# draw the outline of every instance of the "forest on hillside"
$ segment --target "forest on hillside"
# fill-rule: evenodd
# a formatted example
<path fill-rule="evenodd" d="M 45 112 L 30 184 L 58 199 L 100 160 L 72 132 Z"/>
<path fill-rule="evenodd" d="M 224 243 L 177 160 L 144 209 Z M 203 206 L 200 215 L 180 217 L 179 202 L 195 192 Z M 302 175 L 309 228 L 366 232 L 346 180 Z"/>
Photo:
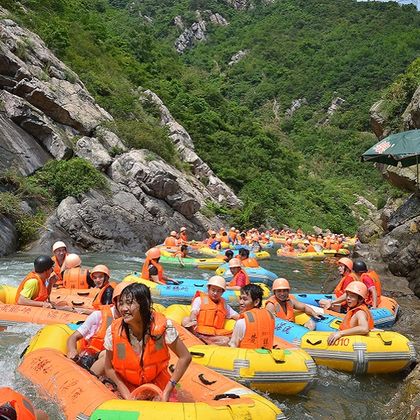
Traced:
<path fill-rule="evenodd" d="M 280 0 L 268 5 L 256 0 L 254 9 L 242 11 L 235 10 L 221 0 L 169 0 L 162 2 L 147 0 L 23 0 L 18 3 L 11 0 L 0 0 L 18 22 L 39 34 L 53 51 L 77 73 L 98 102 L 114 116 L 113 128 L 129 146 L 149 149 L 169 162 L 189 171 L 178 159 L 153 106 L 138 100 L 138 88 L 151 89 L 161 97 L 172 113 L 191 135 L 198 153 L 224 181 L 230 185 L 244 202 L 243 210 L 233 211 L 209 204 L 207 211 L 224 215 L 237 225 L 244 227 L 263 224 L 277 226 L 283 224 L 308 229 L 315 225 L 347 233 L 354 233 L 364 209 L 355 209 L 356 195 L 362 195 L 381 207 L 389 195 L 399 194 L 386 184 L 371 165 L 360 163 L 360 154 L 377 141 L 369 127 L 369 107 L 383 95 L 389 99 L 390 113 L 397 115 L 407 104 L 420 79 L 420 14 L 411 6 L 401 7 L 393 3 L 359 3 L 349 0 L 322 0 L 315 2 L 300 0 Z M 196 20 L 196 10 L 209 10 L 220 13 L 230 23 L 225 27 L 207 24 L 207 39 L 180 55 L 175 51 L 174 42 L 182 31 L 173 24 L 174 16 L 181 16 L 186 27 Z M 336 96 L 346 101 L 326 123 L 327 110 Z M 293 100 L 306 98 L 306 103 L 289 118 L 284 115 Z M 235 65 L 228 66 L 231 57 L 240 50 L 247 51 L 245 58 Z M 19 52 L 23 57 L 30 44 L 29 39 Z M 401 123 L 395 118 L 395 130 Z"/>

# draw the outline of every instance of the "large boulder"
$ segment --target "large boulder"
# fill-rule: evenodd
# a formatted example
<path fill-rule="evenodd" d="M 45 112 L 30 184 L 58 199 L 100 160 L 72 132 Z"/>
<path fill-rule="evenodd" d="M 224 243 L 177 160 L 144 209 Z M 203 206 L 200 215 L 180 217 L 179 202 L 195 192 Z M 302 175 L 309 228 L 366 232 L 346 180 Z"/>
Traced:
<path fill-rule="evenodd" d="M 404 112 L 402 116 L 405 129 L 411 129 L 420 128 L 420 85 L 415 92 L 409 104 Z"/>
<path fill-rule="evenodd" d="M 18 238 L 16 229 L 12 221 L 6 217 L 0 214 L 0 257 L 10 254 L 16 251 L 18 242 Z"/>

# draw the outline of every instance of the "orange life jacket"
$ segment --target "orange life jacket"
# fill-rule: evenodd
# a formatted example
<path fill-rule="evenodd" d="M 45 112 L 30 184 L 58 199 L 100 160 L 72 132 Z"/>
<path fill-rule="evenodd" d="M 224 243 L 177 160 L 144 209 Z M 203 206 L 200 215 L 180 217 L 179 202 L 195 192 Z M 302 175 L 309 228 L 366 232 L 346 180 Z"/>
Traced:
<path fill-rule="evenodd" d="M 255 258 L 247 258 L 243 260 L 241 260 L 241 264 L 245 267 L 257 268 L 260 266 Z"/>
<path fill-rule="evenodd" d="M 287 310 L 286 312 L 284 311 L 282 306 L 278 301 L 275 295 L 272 296 L 267 299 L 265 306 L 269 303 L 269 302 L 273 304 L 276 317 L 289 321 L 294 322 L 295 320 L 294 310 L 293 306 L 290 302 L 290 300 L 286 300 L 286 306 Z"/>
<path fill-rule="evenodd" d="M 230 335 L 232 332 L 223 328 L 226 319 L 227 313 L 225 305 L 225 301 L 222 297 L 217 304 L 209 298 L 208 294 L 202 292 L 198 292 L 198 295 L 201 299 L 200 311 L 197 317 L 197 326 L 195 331 L 198 333 L 208 335 Z"/>
<path fill-rule="evenodd" d="M 188 242 L 188 240 L 187 235 L 185 231 L 184 231 L 180 233 L 180 240 L 184 243 Z"/>
<path fill-rule="evenodd" d="M 339 251 L 343 246 L 342 244 L 338 243 L 332 243 L 330 247 L 330 249 L 337 251 Z"/>
<path fill-rule="evenodd" d="M 226 233 L 226 235 L 222 235 L 221 238 L 221 242 L 228 243 L 229 243 L 229 237 Z"/>
<path fill-rule="evenodd" d="M 253 308 L 240 316 L 245 319 L 246 329 L 244 337 L 239 344 L 239 348 L 247 348 L 251 349 L 262 348 L 271 349 L 273 346 L 275 324 L 273 315 L 268 310 L 260 308 Z"/>
<path fill-rule="evenodd" d="M 344 318 L 343 321 L 340 325 L 339 329 L 342 330 L 352 328 L 351 321 L 352 318 L 355 313 L 361 310 L 365 312 L 367 317 L 369 330 L 372 330 L 374 327 L 374 321 L 370 312 L 367 306 L 364 303 L 354 308 L 350 309 L 349 309 Z"/>
<path fill-rule="evenodd" d="M 354 273 L 350 272 L 352 273 L 346 273 L 341 279 L 337 285 L 334 290 L 334 294 L 338 297 L 342 296 L 345 292 L 345 289 L 351 282 L 356 280 Z"/>
<path fill-rule="evenodd" d="M 75 268 L 68 269 L 63 272 L 63 287 L 70 289 L 88 289 L 89 287 L 87 279 L 88 274 L 88 270 L 80 267 L 73 267 Z"/>
<path fill-rule="evenodd" d="M 103 296 L 107 289 L 110 287 L 113 289 L 115 288 L 116 284 L 115 282 L 112 282 L 107 284 L 100 289 L 98 293 L 95 297 L 92 303 L 93 308 L 97 310 L 99 310 L 102 305 L 103 307 L 103 304 L 101 302 Z"/>
<path fill-rule="evenodd" d="M 164 242 L 164 245 L 169 247 L 173 247 L 177 246 L 177 239 L 174 237 L 170 236 L 166 238 Z"/>
<path fill-rule="evenodd" d="M 311 244 L 307 246 L 306 251 L 307 252 L 316 252 L 316 251 L 313 245 Z"/>
<path fill-rule="evenodd" d="M 379 305 L 381 297 L 382 292 L 381 283 L 378 275 L 375 271 L 371 270 L 366 273 L 362 273 L 360 277 L 360 281 L 364 281 L 362 280 L 367 277 L 371 279 L 374 283 L 377 294 L 377 305 Z M 369 290 L 369 292 L 368 296 L 366 300 L 366 304 L 370 306 L 371 305 L 373 304 L 372 294 Z"/>
<path fill-rule="evenodd" d="M 4 404 L 8 403 L 15 409 L 16 413 L 16 418 L 19 420 L 36 420 L 36 417 L 34 409 L 31 403 L 27 398 L 8 387 L 0 388 L 0 406 Z"/>
<path fill-rule="evenodd" d="M 82 347 L 83 350 L 87 350 L 93 353 L 98 353 L 104 349 L 104 341 L 107 329 L 112 323 L 114 319 L 111 309 L 111 305 L 102 305 L 101 309 L 101 322 L 99 328 L 91 338 L 87 341 L 85 343 Z"/>
<path fill-rule="evenodd" d="M 61 271 L 61 267 L 58 262 L 56 257 L 55 255 L 51 257 L 54 262 L 54 266 L 53 268 L 54 272 L 57 276 L 58 279 L 57 280 L 55 283 L 56 286 L 62 285 L 63 283 L 62 275 Z"/>
<path fill-rule="evenodd" d="M 167 367 L 168 367 L 170 355 L 168 347 L 165 341 L 166 319 L 162 314 L 153 311 L 153 319 L 150 328 L 150 335 L 147 335 L 143 344 L 143 356 L 142 365 L 140 362 L 141 356 L 135 353 L 130 343 L 122 326 L 122 319 L 118 319 L 113 322 L 111 327 L 113 343 L 113 353 L 112 364 L 114 369 L 121 377 L 124 381 L 136 387 L 145 383 L 154 383 L 163 390 L 169 381 L 170 377 Z"/>
<path fill-rule="evenodd" d="M 228 234 L 232 242 L 235 242 L 237 235 L 237 233 L 232 231 L 231 230 Z"/>
<path fill-rule="evenodd" d="M 153 259 L 148 258 L 147 256 L 146 259 L 143 265 L 142 270 L 142 278 L 148 280 L 153 281 L 150 277 L 149 272 L 149 268 L 150 264 L 157 268 L 158 273 L 158 277 L 159 283 L 164 284 L 166 284 L 166 282 L 163 278 L 163 268 L 158 262 Z"/>
<path fill-rule="evenodd" d="M 38 273 L 37 273 L 33 271 L 26 276 L 17 289 L 15 303 L 17 303 L 19 299 L 20 294 L 23 289 L 25 284 L 28 280 L 35 279 L 38 281 L 38 293 L 36 297 L 30 300 L 38 301 L 42 301 L 43 302 L 47 300 L 49 296 L 47 288 L 44 282 L 41 278 Z"/>
<path fill-rule="evenodd" d="M 233 277 L 231 281 L 229 282 L 228 286 L 237 286 L 237 279 L 241 272 L 242 273 L 244 274 L 246 279 L 245 281 L 245 285 L 251 284 L 250 283 L 249 275 L 246 272 L 246 271 L 241 268 Z"/>

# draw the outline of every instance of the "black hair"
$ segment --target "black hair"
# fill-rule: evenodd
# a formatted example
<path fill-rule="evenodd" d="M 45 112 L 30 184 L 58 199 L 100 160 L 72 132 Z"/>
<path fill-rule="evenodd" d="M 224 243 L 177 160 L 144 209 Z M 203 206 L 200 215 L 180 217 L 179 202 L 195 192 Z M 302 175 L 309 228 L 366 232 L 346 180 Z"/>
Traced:
<path fill-rule="evenodd" d="M 238 253 L 239 253 L 240 256 L 244 256 L 244 257 L 248 258 L 250 253 L 248 249 L 244 248 L 240 248 Z"/>
<path fill-rule="evenodd" d="M 181 245 L 180 250 L 182 252 L 186 251 L 188 250 L 188 246 L 184 244 L 185 245 Z"/>
<path fill-rule="evenodd" d="M 229 249 L 225 251 L 225 256 L 228 257 L 233 257 L 234 254 L 232 250 Z"/>
<path fill-rule="evenodd" d="M 254 302 L 259 299 L 259 303 L 257 307 L 259 308 L 262 306 L 263 290 L 260 286 L 256 284 L 251 283 L 244 286 L 240 289 L 240 293 L 243 293 L 250 296 L 253 302 Z"/>

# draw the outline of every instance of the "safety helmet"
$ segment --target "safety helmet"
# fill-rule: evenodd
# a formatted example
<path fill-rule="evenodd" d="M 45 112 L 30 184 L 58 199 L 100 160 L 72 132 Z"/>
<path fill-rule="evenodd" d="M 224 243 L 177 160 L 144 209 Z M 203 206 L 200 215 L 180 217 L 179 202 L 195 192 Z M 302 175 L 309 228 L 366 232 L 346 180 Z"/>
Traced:
<path fill-rule="evenodd" d="M 186 227 L 181 227 L 180 230 L 182 232 L 187 230 Z"/>
<path fill-rule="evenodd" d="M 241 261 L 237 258 L 232 258 L 229 262 L 229 268 L 241 267 Z"/>
<path fill-rule="evenodd" d="M 112 301 L 115 303 L 116 298 L 120 296 L 123 290 L 128 286 L 134 282 L 131 281 L 124 281 L 119 283 L 114 287 Z"/>
<path fill-rule="evenodd" d="M 231 231 L 235 231 L 235 227 L 231 227 L 230 229 Z"/>
<path fill-rule="evenodd" d="M 58 241 L 53 244 L 52 249 L 53 252 L 59 248 L 67 248 L 67 247 L 65 243 L 61 241 Z"/>
<path fill-rule="evenodd" d="M 290 291 L 290 285 L 287 279 L 283 278 L 278 278 L 274 280 L 272 287 L 272 291 L 285 289 L 289 289 Z"/>
<path fill-rule="evenodd" d="M 161 252 L 159 248 L 154 247 L 154 248 L 149 249 L 146 254 L 150 259 L 155 259 L 160 258 L 161 254 Z"/>
<path fill-rule="evenodd" d="M 53 267 L 54 266 L 54 262 L 51 258 L 51 257 L 46 255 L 42 255 L 37 257 L 34 261 L 34 269 L 36 273 L 42 273 L 47 270 Z"/>
<path fill-rule="evenodd" d="M 367 267 L 364 261 L 362 260 L 356 260 L 353 265 L 353 269 L 355 273 L 363 273 L 368 271 Z"/>
<path fill-rule="evenodd" d="M 368 292 L 367 286 L 362 282 L 360 281 L 353 281 L 346 287 L 345 291 L 348 292 L 346 291 L 352 292 L 360 296 L 364 299 L 366 299 Z"/>
<path fill-rule="evenodd" d="M 175 231 L 171 231 L 170 234 L 170 236 L 176 237 L 177 236 L 177 232 Z"/>
<path fill-rule="evenodd" d="M 62 264 L 62 269 L 69 269 L 80 266 L 82 261 L 81 260 L 80 256 L 76 254 L 68 254 L 65 258 L 63 265 Z"/>
<path fill-rule="evenodd" d="M 224 290 L 226 290 L 226 282 L 224 278 L 220 276 L 216 275 L 217 276 L 212 276 L 208 281 L 207 286 L 213 285 L 221 288 Z"/>
<path fill-rule="evenodd" d="M 98 273 L 102 273 L 108 275 L 106 276 L 110 277 L 110 271 L 108 267 L 100 264 L 101 265 L 96 265 L 90 272 L 90 274 Z"/>
<path fill-rule="evenodd" d="M 346 257 L 345 257 L 338 259 L 338 263 L 343 265 L 351 271 L 352 270 L 354 265 L 352 260 Z"/>

